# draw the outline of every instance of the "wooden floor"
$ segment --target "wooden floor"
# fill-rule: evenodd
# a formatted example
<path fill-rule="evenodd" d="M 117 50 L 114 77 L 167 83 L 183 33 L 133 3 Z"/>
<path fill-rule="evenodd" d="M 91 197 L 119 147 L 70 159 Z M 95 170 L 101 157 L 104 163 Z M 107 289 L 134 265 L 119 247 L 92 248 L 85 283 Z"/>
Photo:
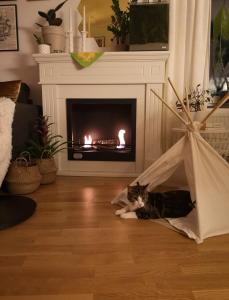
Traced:
<path fill-rule="evenodd" d="M 32 195 L 38 205 L 37 211 L 33 217 L 22 224 L 0 232 L 0 300 L 66 300 L 151 300 L 224 300 L 229 299 L 229 235 L 209 239 L 200 245 L 163 226 L 150 221 L 122 220 L 114 215 L 115 208 L 110 205 L 111 199 L 119 193 L 131 180 L 126 178 L 97 178 L 59 177 L 55 184 L 42 187 Z"/>

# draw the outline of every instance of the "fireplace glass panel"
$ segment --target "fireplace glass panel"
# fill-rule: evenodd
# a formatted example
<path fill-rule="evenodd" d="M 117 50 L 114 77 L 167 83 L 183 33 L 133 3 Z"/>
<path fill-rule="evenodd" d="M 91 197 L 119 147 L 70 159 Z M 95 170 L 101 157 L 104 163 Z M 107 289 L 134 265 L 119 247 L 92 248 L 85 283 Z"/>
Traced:
<path fill-rule="evenodd" d="M 67 127 L 68 141 L 70 141 L 71 146 L 68 151 L 68 159 L 71 160 L 108 161 L 135 161 L 136 131 L 136 99 L 67 99 Z"/>

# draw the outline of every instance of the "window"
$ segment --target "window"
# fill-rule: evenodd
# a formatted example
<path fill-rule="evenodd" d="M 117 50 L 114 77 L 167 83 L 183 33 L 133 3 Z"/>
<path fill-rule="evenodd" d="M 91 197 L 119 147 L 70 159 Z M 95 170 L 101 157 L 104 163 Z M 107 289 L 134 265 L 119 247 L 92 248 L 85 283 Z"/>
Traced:
<path fill-rule="evenodd" d="M 211 34 L 211 43 L 210 78 L 210 86 L 213 91 L 213 95 L 221 97 L 226 91 L 229 91 L 229 0 L 212 0 L 212 11 Z"/>

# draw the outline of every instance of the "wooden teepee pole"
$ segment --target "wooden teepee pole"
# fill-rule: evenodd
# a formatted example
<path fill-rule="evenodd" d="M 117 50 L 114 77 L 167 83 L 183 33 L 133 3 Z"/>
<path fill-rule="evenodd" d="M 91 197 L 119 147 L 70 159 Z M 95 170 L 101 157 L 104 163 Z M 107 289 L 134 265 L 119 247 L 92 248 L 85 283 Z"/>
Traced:
<path fill-rule="evenodd" d="M 229 100 L 229 91 L 221 100 L 210 112 L 211 113 L 206 114 L 208 115 L 206 116 L 205 117 L 201 122 L 203 125 L 211 115 L 226 102 Z"/>
<path fill-rule="evenodd" d="M 171 107 L 167 104 L 167 102 L 158 95 L 155 91 L 151 89 L 151 93 L 152 91 L 154 95 L 160 100 L 161 100 L 161 101 L 170 111 L 174 113 L 179 120 L 185 125 L 186 125 L 186 121 Z"/>
<path fill-rule="evenodd" d="M 185 88 L 186 97 L 186 101 L 187 111 L 190 116 L 190 110 L 189 101 L 187 88 Z"/>
<path fill-rule="evenodd" d="M 168 78 L 168 82 L 169 82 L 178 100 L 182 106 L 183 109 L 190 123 L 193 124 L 193 122 L 191 118 L 189 113 L 188 113 L 187 109 L 184 104 L 180 97 L 179 96 L 173 84 L 170 79 L 171 78 Z"/>

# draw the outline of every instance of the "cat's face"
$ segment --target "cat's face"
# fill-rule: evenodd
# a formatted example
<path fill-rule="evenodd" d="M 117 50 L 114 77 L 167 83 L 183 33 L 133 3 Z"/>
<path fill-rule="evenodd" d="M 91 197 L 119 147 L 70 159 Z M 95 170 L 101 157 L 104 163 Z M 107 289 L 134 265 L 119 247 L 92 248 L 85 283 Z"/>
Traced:
<path fill-rule="evenodd" d="M 132 202 L 132 203 L 137 201 L 139 203 L 140 207 L 143 207 L 144 205 L 144 201 L 146 197 L 147 191 L 146 191 L 148 184 L 146 185 L 140 185 L 138 181 L 137 184 L 133 186 L 128 185 L 128 192 L 127 197 L 130 202 Z"/>

